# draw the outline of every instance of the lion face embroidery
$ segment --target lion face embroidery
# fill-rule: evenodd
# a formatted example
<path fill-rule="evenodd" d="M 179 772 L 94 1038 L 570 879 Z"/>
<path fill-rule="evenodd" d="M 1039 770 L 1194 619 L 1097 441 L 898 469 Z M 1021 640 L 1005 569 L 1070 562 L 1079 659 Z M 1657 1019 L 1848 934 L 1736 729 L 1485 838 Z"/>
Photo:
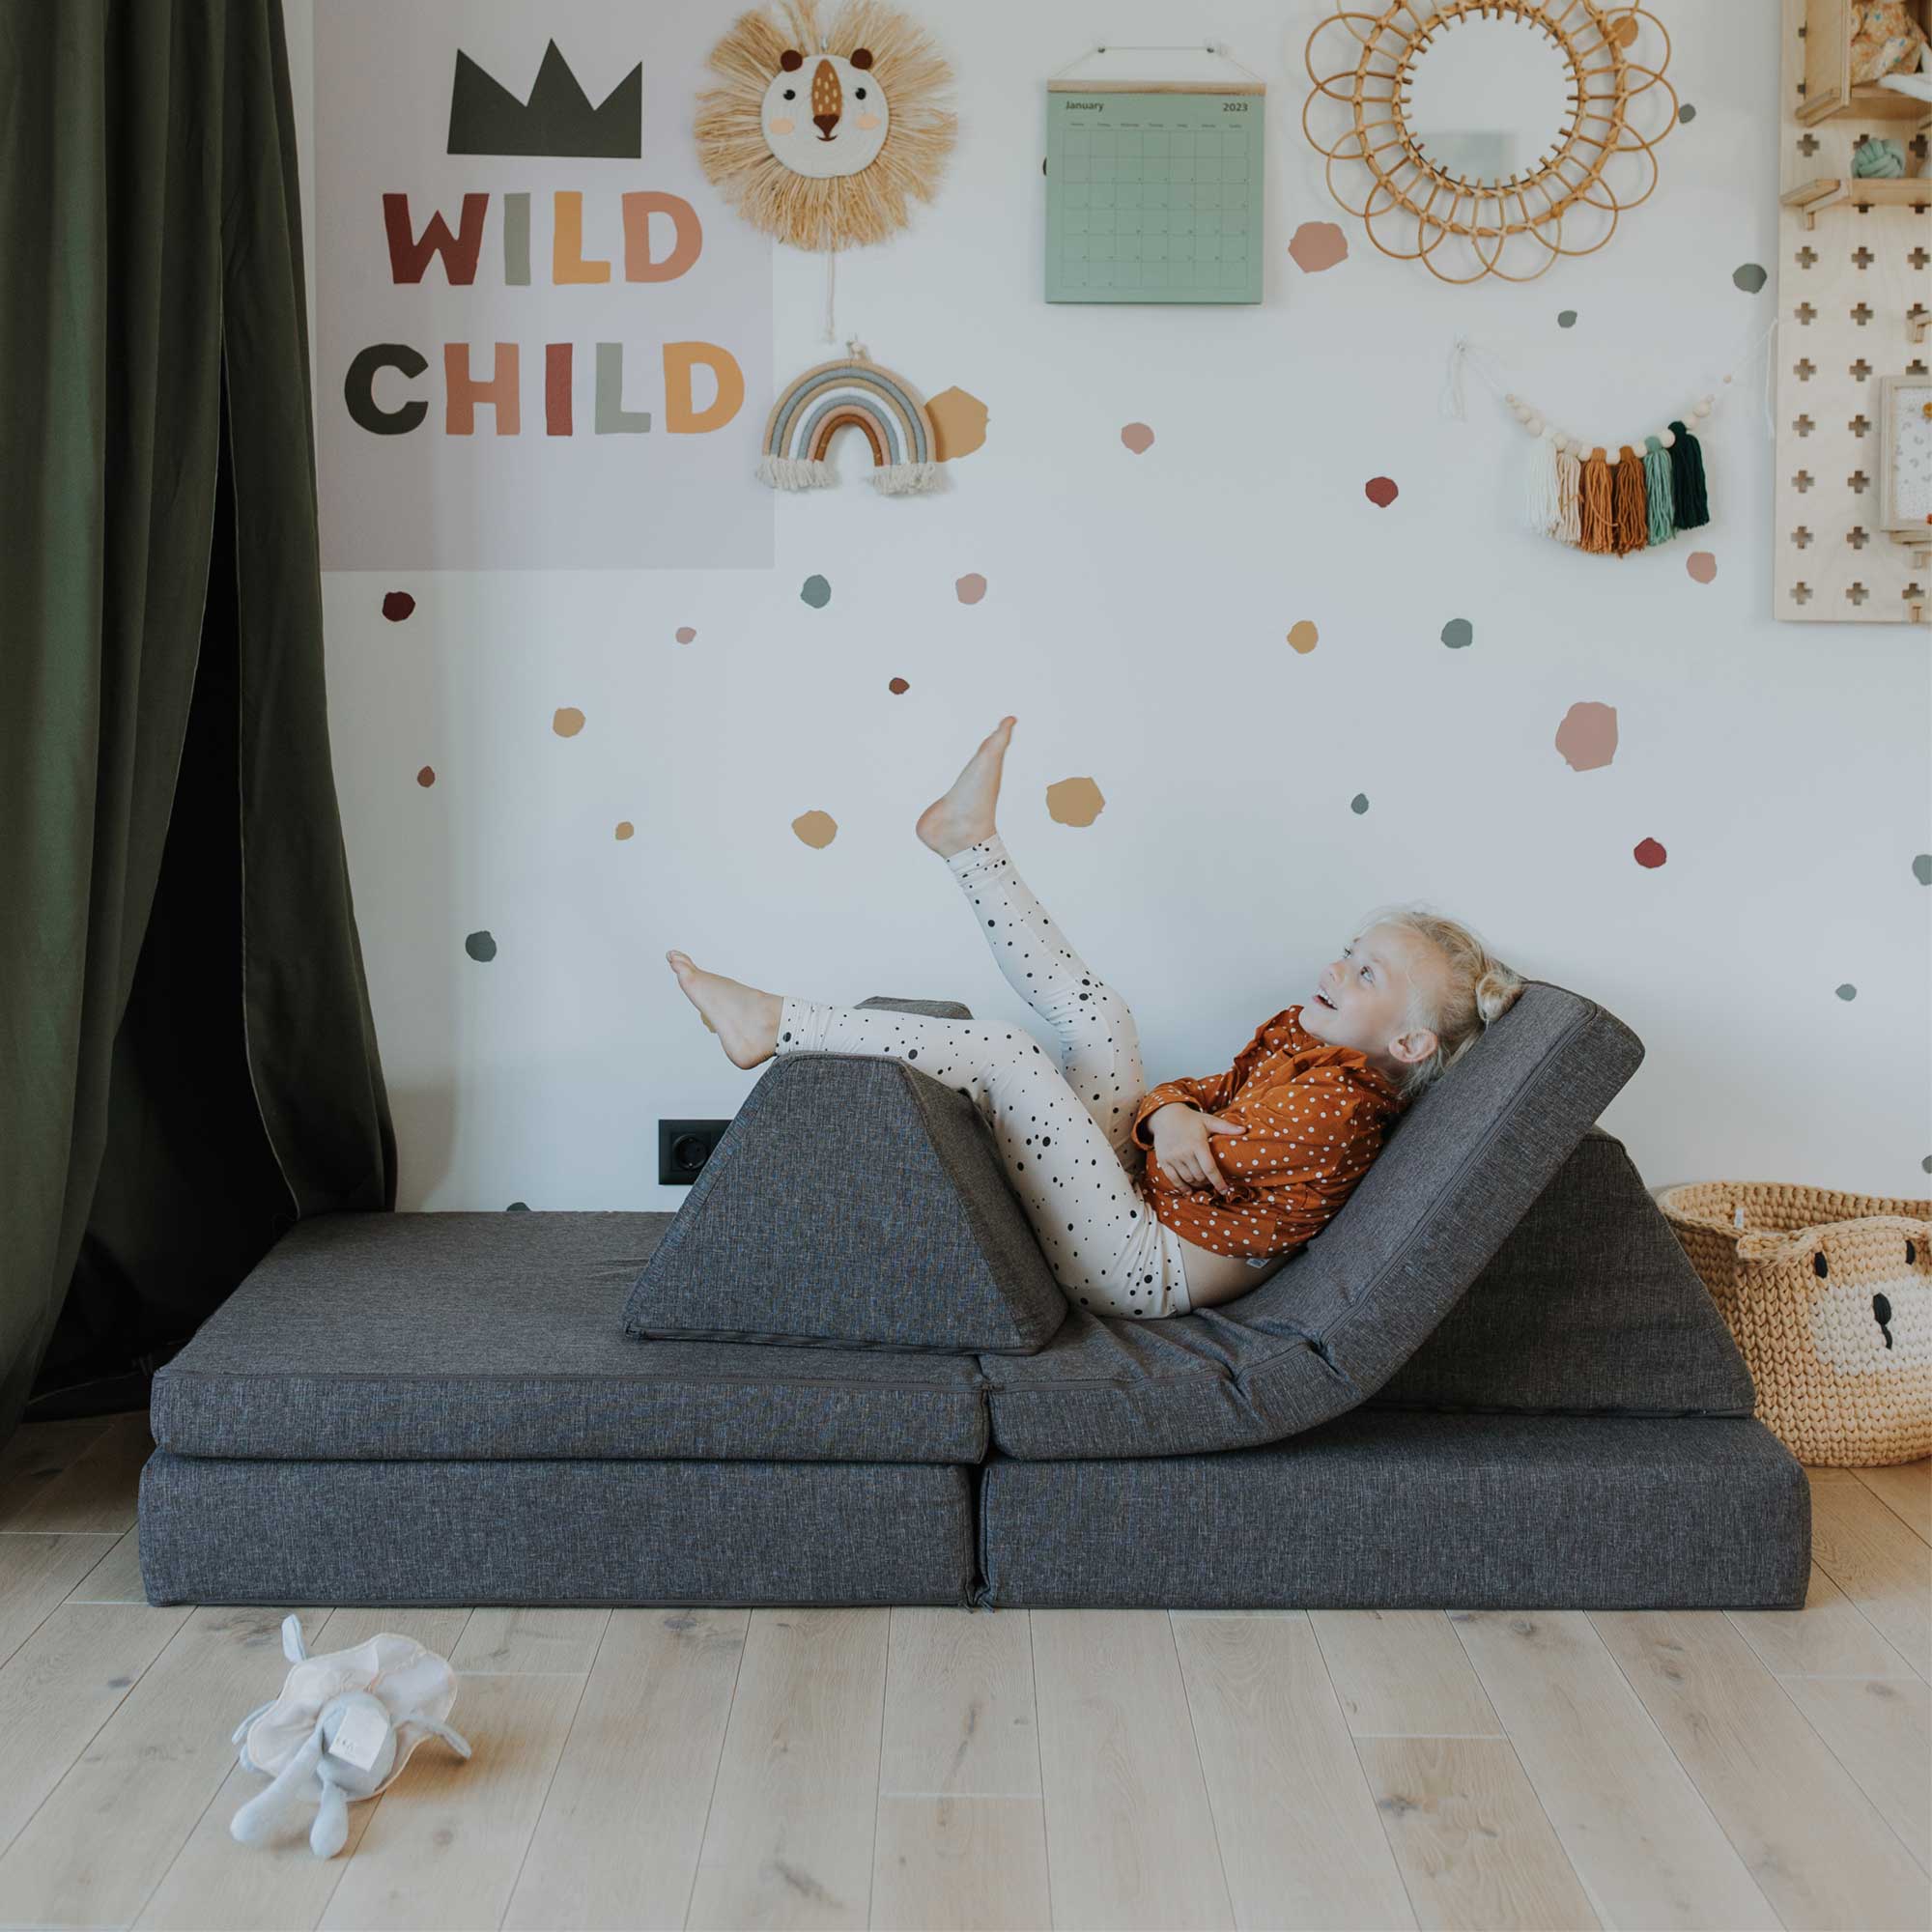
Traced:
<path fill-rule="evenodd" d="M 793 172 L 816 180 L 853 175 L 870 164 L 883 149 L 890 130 L 888 104 L 868 49 L 860 46 L 848 57 L 803 54 L 789 47 L 781 54 L 780 71 L 765 92 L 761 126 L 772 156 Z"/>

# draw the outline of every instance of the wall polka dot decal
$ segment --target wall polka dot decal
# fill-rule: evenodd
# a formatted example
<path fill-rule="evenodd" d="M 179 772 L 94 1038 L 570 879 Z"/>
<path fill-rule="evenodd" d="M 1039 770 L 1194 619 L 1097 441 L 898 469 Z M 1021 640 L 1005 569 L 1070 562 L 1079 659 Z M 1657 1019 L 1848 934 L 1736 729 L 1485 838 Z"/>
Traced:
<path fill-rule="evenodd" d="M 416 781 L 419 786 L 427 789 L 435 784 L 437 776 L 432 766 L 426 765 L 416 773 Z"/>
<path fill-rule="evenodd" d="M 984 402 L 957 387 L 951 387 L 928 400 L 926 410 L 934 430 L 934 453 L 940 462 L 956 460 L 977 451 L 984 443 L 989 412 Z"/>
<path fill-rule="evenodd" d="M 484 929 L 469 933 L 465 939 L 465 951 L 470 958 L 480 963 L 486 963 L 497 957 L 497 946 L 490 930 Z"/>
<path fill-rule="evenodd" d="M 1287 640 L 1295 651 L 1301 654 L 1307 654 L 1315 648 L 1319 639 L 1319 629 L 1313 621 L 1304 619 L 1293 624 L 1287 634 Z"/>
<path fill-rule="evenodd" d="M 1843 1001 L 1848 1003 L 1856 999 L 1858 988 L 1851 982 L 1844 982 L 1835 988 L 1836 997 Z"/>
<path fill-rule="evenodd" d="M 1385 476 L 1378 476 L 1369 480 L 1364 487 L 1367 497 L 1378 507 L 1386 507 L 1395 501 L 1400 491 L 1394 480 Z"/>
<path fill-rule="evenodd" d="M 629 840 L 635 836 L 635 826 L 633 822 L 627 820 L 617 822 L 613 835 L 614 838 L 619 841 Z"/>
<path fill-rule="evenodd" d="M 814 810 L 804 813 L 791 821 L 791 829 L 802 842 L 814 849 L 823 849 L 831 843 L 837 836 L 838 828 L 836 821 L 826 812 Z"/>
<path fill-rule="evenodd" d="M 1332 268 L 1348 258 L 1349 248 L 1346 234 L 1338 224 L 1326 221 L 1312 221 L 1299 224 L 1288 245 L 1288 253 L 1304 273 L 1318 273 Z"/>
<path fill-rule="evenodd" d="M 829 581 L 821 575 L 813 574 L 805 580 L 800 592 L 801 600 L 812 609 L 823 609 L 829 604 L 832 592 Z"/>
<path fill-rule="evenodd" d="M 1453 649 L 1462 649 L 1469 646 L 1473 639 L 1473 625 L 1465 618 L 1459 617 L 1450 619 L 1442 628 L 1439 640 L 1447 647 Z"/>
<path fill-rule="evenodd" d="M 1365 814 L 1369 810 L 1370 802 L 1366 794 L 1358 793 L 1350 800 L 1350 810 L 1358 815 Z"/>
<path fill-rule="evenodd" d="M 1704 551 L 1695 551 L 1687 555 L 1686 566 L 1687 572 L 1692 581 L 1701 584 L 1713 582 L 1717 574 L 1717 560 L 1714 554 Z"/>
<path fill-rule="evenodd" d="M 1581 771 L 1600 768 L 1612 762 L 1617 745 L 1617 715 L 1614 707 L 1592 701 L 1581 701 L 1569 708 L 1555 734 L 1555 747 L 1574 770 Z"/>
<path fill-rule="evenodd" d="M 1050 817 L 1057 823 L 1082 827 L 1092 825 L 1104 809 L 1105 801 L 1097 785 L 1090 777 L 1076 777 L 1061 781 L 1046 787 L 1046 802 Z"/>
<path fill-rule="evenodd" d="M 384 596 L 381 607 L 383 617 L 391 622 L 402 622 L 411 616 L 416 607 L 415 600 L 412 594 L 402 591 L 390 591 Z"/>
<path fill-rule="evenodd" d="M 1928 1154 L 1921 1159 L 1921 1170 L 1932 1175 L 1932 1154 Z"/>
<path fill-rule="evenodd" d="M 1577 320 L 1577 312 L 1572 308 L 1559 311 L 1557 318 L 1558 326 L 1566 329 L 1573 327 Z"/>
<path fill-rule="evenodd" d="M 896 676 L 889 681 L 889 690 L 895 695 L 903 695 L 909 688 L 908 680 Z"/>
<path fill-rule="evenodd" d="M 1732 279 L 1735 286 L 1747 294 L 1754 295 L 1763 289 L 1768 279 L 1767 272 L 1763 267 L 1754 263 L 1744 263 L 1734 270 Z"/>
<path fill-rule="evenodd" d="M 1137 455 L 1144 453 L 1154 442 L 1154 432 L 1145 422 L 1128 422 L 1120 432 L 1121 440 L 1128 450 Z"/>
<path fill-rule="evenodd" d="M 517 1200 L 507 1205 L 505 1212 L 527 1212 L 531 1211 L 526 1202 Z"/>
<path fill-rule="evenodd" d="M 1680 104 L 1678 112 L 1678 120 L 1681 125 L 1688 125 L 1696 118 L 1697 110 L 1693 104 L 1687 102 Z"/>
<path fill-rule="evenodd" d="M 980 601 L 987 592 L 987 581 L 983 575 L 977 573 L 968 573 L 955 580 L 955 593 L 959 602 L 965 605 L 974 605 Z"/>
<path fill-rule="evenodd" d="M 583 712 L 577 707 L 565 706 L 556 709 L 554 715 L 552 727 L 556 736 L 569 738 L 579 734 L 584 728 L 585 719 Z"/>
<path fill-rule="evenodd" d="M 1660 867 L 1665 864 L 1667 855 L 1664 847 L 1657 839 L 1646 838 L 1634 848 L 1634 857 L 1640 867 L 1652 869 Z"/>
<path fill-rule="evenodd" d="M 1627 14 L 1615 20 L 1608 30 L 1608 36 L 1617 45 L 1628 48 L 1635 42 L 1639 30 L 1638 23 L 1634 14 Z"/>
<path fill-rule="evenodd" d="M 679 626 L 674 633 L 675 640 L 681 644 L 689 644 L 695 641 L 697 634 L 695 628 L 690 626 Z"/>
<path fill-rule="evenodd" d="M 1915 857 L 1912 863 L 1912 871 L 1921 885 L 1932 886 L 1932 854 L 1919 854 Z"/>

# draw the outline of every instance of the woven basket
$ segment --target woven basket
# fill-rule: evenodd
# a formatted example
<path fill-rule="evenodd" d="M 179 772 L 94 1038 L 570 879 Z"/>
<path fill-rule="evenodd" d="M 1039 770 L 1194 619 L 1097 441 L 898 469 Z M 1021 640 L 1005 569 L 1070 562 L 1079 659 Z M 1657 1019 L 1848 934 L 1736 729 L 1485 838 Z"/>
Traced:
<path fill-rule="evenodd" d="M 1756 1388 L 1756 1415 L 1806 1464 L 1842 1467 L 1879 1466 L 1932 1455 L 1932 1201 L 1873 1198 L 1790 1184 L 1713 1181 L 1670 1187 L 1656 1198 L 1728 1324 L 1746 1359 Z"/>

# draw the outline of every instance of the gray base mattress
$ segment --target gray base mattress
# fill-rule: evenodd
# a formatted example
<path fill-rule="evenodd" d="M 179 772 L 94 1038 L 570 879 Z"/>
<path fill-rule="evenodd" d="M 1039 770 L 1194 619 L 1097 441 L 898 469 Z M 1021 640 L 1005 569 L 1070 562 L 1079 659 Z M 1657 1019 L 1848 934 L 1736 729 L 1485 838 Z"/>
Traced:
<path fill-rule="evenodd" d="M 1803 1468 L 1763 1426 L 1748 1418 L 1682 1420 L 1403 1414 L 1359 1411 L 1269 1448 L 1140 1461 L 1033 1462 L 997 1458 L 985 1467 L 980 1502 L 980 1601 L 1000 1606 L 1517 1608 L 1802 1607 L 1809 1576 L 1810 1495 Z"/>
<path fill-rule="evenodd" d="M 368 1605 L 965 1605 L 974 1587 L 973 1469 L 962 1465 L 652 1461 L 283 1462 L 184 1458 L 157 1451 L 143 1470 L 139 1500 L 141 1572 L 150 1603 Z"/>

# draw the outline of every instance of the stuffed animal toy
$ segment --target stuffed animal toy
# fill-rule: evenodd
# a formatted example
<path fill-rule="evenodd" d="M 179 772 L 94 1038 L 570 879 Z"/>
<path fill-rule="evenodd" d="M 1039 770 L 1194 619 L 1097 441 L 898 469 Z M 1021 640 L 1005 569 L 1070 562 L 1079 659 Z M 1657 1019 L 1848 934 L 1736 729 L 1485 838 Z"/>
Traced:
<path fill-rule="evenodd" d="M 333 1857 L 347 1841 L 347 1803 L 375 1796 L 394 1781 L 417 1745 L 435 1735 L 467 1760 L 470 1745 L 444 1721 L 454 1702 L 457 1677 L 445 1659 L 405 1636 L 384 1632 L 355 1647 L 313 1658 L 306 1652 L 298 1617 L 291 1614 L 281 1625 L 284 1652 L 293 1664 L 281 1694 L 249 1714 L 233 1732 L 242 1768 L 270 1775 L 273 1781 L 237 1812 L 230 1825 L 233 1837 L 248 1845 L 282 1834 L 313 1806 L 310 1846 L 317 1857 Z"/>

